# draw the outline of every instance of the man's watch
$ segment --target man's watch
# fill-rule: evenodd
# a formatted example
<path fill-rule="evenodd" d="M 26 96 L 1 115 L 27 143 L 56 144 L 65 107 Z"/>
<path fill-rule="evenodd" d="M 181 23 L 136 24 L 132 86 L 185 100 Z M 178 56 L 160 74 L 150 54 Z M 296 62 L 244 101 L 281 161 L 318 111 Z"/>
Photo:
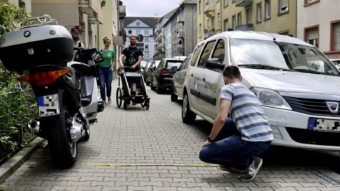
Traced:
<path fill-rule="evenodd" d="M 214 138 L 213 140 L 209 135 L 207 138 L 209 142 L 214 142 Z"/>

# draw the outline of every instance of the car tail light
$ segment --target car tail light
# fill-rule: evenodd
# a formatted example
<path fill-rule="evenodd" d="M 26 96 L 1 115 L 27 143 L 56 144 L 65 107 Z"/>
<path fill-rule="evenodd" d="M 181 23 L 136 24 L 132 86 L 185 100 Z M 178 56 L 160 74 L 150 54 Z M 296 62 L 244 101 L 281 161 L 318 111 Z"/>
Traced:
<path fill-rule="evenodd" d="M 160 74 L 163 75 L 171 75 L 171 71 L 167 69 L 162 69 L 164 70 L 161 70 Z"/>
<path fill-rule="evenodd" d="M 18 81 L 27 82 L 33 84 L 33 85 L 42 86 L 48 85 L 53 83 L 60 77 L 70 72 L 70 69 L 63 69 L 61 70 L 49 71 L 45 72 L 37 73 L 31 75 L 21 76 L 17 78 Z"/>

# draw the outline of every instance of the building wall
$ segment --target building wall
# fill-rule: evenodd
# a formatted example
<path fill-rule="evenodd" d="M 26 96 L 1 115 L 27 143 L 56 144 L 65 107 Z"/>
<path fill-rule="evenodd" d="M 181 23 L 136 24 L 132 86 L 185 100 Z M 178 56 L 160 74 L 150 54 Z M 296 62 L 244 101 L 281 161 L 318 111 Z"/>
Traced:
<path fill-rule="evenodd" d="M 297 24 L 297 35 L 299 39 L 305 40 L 305 29 L 314 26 L 318 26 L 319 32 L 318 30 L 319 42 L 319 49 L 324 52 L 331 58 L 340 58 L 340 50 L 331 51 L 331 45 L 333 42 L 331 38 L 331 26 L 332 22 L 340 20 L 339 1 L 337 0 L 333 0 L 321 1 L 314 4 L 307 6 L 304 5 L 304 1 L 297 1 L 297 5 L 298 9 L 297 17 L 299 18 Z"/>
<path fill-rule="evenodd" d="M 196 29 L 197 21 L 197 5 L 195 4 L 186 4 L 184 7 L 184 12 L 182 13 L 184 16 L 184 24 L 185 22 L 184 29 L 184 56 L 188 56 L 191 52 L 192 53 L 197 43 L 197 27 Z"/>

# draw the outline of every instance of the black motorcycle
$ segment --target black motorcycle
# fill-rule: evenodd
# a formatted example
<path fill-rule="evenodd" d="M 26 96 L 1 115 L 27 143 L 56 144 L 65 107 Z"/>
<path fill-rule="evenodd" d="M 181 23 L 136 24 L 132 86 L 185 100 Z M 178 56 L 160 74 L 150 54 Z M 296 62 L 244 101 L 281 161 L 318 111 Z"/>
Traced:
<path fill-rule="evenodd" d="M 48 140 L 48 144 L 54 161 L 56 165 L 62 168 L 67 168 L 72 166 L 76 161 L 78 156 L 77 143 L 80 140 L 88 140 L 90 137 L 90 126 L 97 121 L 97 113 L 104 110 L 104 103 L 101 99 L 98 93 L 96 79 L 96 67 L 103 59 L 100 53 L 95 49 L 74 48 L 71 35 L 65 27 L 60 25 L 48 15 L 44 15 L 39 17 L 34 17 L 11 21 L 12 28 L 5 28 L 8 32 L 0 37 L 0 58 L 4 65 L 9 70 L 14 71 L 21 75 L 18 80 L 22 82 L 28 82 L 31 86 L 37 99 L 38 111 L 38 118 L 30 122 L 28 126 L 39 136 Z"/>

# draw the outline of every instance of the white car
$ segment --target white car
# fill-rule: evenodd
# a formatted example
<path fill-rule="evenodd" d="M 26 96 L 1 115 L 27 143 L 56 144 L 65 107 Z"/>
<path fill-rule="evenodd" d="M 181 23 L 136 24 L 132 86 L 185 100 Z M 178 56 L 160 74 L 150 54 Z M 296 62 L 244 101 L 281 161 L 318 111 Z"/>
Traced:
<path fill-rule="evenodd" d="M 340 71 L 340 59 L 330 59 L 335 65 Z"/>
<path fill-rule="evenodd" d="M 224 86 L 222 71 L 225 66 L 234 65 L 239 67 L 243 78 L 242 83 L 254 92 L 260 101 L 273 131 L 274 137 L 273 145 L 331 151 L 340 151 L 340 93 L 339 89 L 340 79 L 339 72 L 325 55 L 315 47 L 300 40 L 289 36 L 262 32 L 231 31 L 220 33 L 201 42 L 195 47 L 192 58 L 192 66 L 188 68 L 184 82 L 182 112 L 183 123 L 190 123 L 194 121 L 197 114 L 212 124 L 219 110 L 220 98 L 220 89 Z"/>

